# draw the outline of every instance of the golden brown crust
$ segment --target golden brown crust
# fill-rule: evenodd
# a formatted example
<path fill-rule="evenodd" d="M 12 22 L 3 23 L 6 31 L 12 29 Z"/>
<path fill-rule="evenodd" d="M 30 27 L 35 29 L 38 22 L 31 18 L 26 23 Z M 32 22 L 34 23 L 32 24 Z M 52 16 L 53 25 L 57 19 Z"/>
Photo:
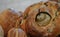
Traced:
<path fill-rule="evenodd" d="M 8 37 L 27 37 L 26 33 L 21 29 L 19 28 L 13 28 L 9 30 L 8 33 Z"/>
<path fill-rule="evenodd" d="M 57 18 L 56 18 L 57 16 L 56 15 L 57 13 L 59 14 L 58 10 L 59 6 L 57 2 L 54 2 L 54 1 L 48 1 L 48 2 L 40 2 L 40 3 L 38 3 L 31 6 L 26 9 L 24 14 L 23 14 L 23 17 L 25 17 L 25 14 L 27 17 L 25 19 L 23 18 L 23 23 L 22 24 L 23 25 L 23 28 L 24 30 L 27 31 L 28 34 L 32 35 L 33 37 L 40 37 L 41 34 L 41 37 L 47 36 L 47 37 L 56 37 L 56 35 L 58 35 L 58 32 L 60 34 L 60 28 L 59 28 L 60 26 L 59 25 L 60 23 L 59 22 L 60 22 L 60 21 L 57 20 Z M 47 24 L 46 26 L 38 26 L 35 20 L 37 14 L 39 14 L 39 13 L 47 13 L 50 16 L 51 20 L 50 21 L 49 24 Z M 49 20 L 48 18 L 48 16 L 46 16 L 47 18 L 45 18 Z M 58 25 L 57 23 L 59 23 Z M 40 24 L 41 25 L 41 23 Z M 49 31 L 49 30 L 51 30 Z M 60 20 L 60 19 L 59 20 Z M 56 21 L 57 21 L 57 22 Z M 43 22 L 42 22 L 43 23 Z M 42 24 L 43 25 L 43 24 Z M 51 32 L 50 32 L 51 31 Z M 55 33 L 56 32 L 56 33 Z"/>
<path fill-rule="evenodd" d="M 4 30 L 4 33 L 5 37 L 7 36 L 7 34 L 8 30 L 16 26 L 15 25 L 17 19 L 19 15 L 17 13 L 10 9 L 5 9 L 7 10 L 2 11 L 2 13 L 0 13 L 0 23 L 2 26 Z"/>

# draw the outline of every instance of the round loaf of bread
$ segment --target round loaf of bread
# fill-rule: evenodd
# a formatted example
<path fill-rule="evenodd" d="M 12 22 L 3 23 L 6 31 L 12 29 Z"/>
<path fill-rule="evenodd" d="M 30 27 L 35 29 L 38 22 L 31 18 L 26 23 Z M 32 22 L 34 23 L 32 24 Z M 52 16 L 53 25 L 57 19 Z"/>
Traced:
<path fill-rule="evenodd" d="M 23 15 L 23 19 L 21 24 L 21 28 L 25 31 L 28 32 L 26 33 L 32 37 L 55 37 L 60 35 L 60 7 L 58 3 L 54 1 L 48 1 L 46 2 L 40 2 L 32 5 L 28 7 L 25 11 Z"/>
<path fill-rule="evenodd" d="M 13 28 L 9 30 L 8 33 L 8 37 L 27 37 L 26 33 L 21 29 L 19 28 Z"/>
<path fill-rule="evenodd" d="M 15 25 L 17 19 L 20 15 L 17 14 L 14 10 L 10 9 L 7 9 L 5 10 L 0 13 L 0 23 L 4 31 L 4 36 L 7 37 L 7 33 L 9 30 L 10 29 L 16 26 Z"/>

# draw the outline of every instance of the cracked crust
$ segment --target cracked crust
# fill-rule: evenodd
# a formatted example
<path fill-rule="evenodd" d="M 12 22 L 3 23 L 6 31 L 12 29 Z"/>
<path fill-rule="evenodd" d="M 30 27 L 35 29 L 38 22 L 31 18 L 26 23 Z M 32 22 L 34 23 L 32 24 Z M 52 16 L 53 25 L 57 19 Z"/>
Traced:
<path fill-rule="evenodd" d="M 43 37 L 47 36 L 48 37 L 55 37 L 60 34 L 60 25 L 59 27 L 60 23 L 59 24 L 60 20 L 60 16 L 58 17 L 57 18 L 58 14 L 60 14 L 60 10 L 58 11 L 59 6 L 57 2 L 53 1 L 48 1 L 46 2 L 40 2 L 30 6 L 26 9 L 23 15 L 24 17 L 27 16 L 24 20 L 23 18 L 23 21 L 22 26 L 23 24 L 22 29 L 24 30 L 29 34 L 33 36 L 34 37 L 41 37 L 39 36 Z M 36 16 L 39 12 L 38 10 L 40 9 L 40 12 L 43 12 L 41 13 L 46 12 L 51 16 L 51 19 L 49 23 L 48 25 L 47 23 L 47 25 L 43 27 L 38 25 L 37 24 L 35 20 Z M 56 15 L 57 13 L 57 16 Z"/>

